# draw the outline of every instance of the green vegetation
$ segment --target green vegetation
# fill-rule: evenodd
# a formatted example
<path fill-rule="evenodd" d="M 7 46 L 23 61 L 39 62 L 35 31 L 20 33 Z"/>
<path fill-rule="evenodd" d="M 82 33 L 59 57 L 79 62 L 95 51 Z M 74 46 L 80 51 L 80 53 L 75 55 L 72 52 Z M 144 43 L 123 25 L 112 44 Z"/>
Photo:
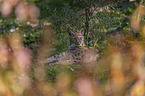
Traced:
<path fill-rule="evenodd" d="M 19 21 L 18 16 L 19 18 L 18 12 L 11 12 L 11 15 L 7 16 L 5 12 L 2 11 L 2 15 L 0 18 L 0 67 L 0 93 L 3 96 L 35 96 L 36 94 L 39 96 L 55 96 L 59 95 L 66 96 L 85 96 L 81 91 L 86 89 L 81 89 L 80 85 L 81 86 L 87 87 L 89 91 L 86 96 L 95 96 L 96 94 L 100 94 L 97 96 L 105 96 L 108 94 L 107 96 L 127 96 L 129 93 L 132 96 L 144 96 L 145 93 L 144 88 L 145 80 L 144 75 L 142 76 L 144 72 L 143 61 L 144 54 L 145 19 L 145 2 L 142 0 L 26 0 L 30 3 L 25 9 L 25 4 L 19 7 L 24 7 L 25 11 L 28 15 L 24 16 L 24 21 Z M 85 31 L 84 35 L 85 39 L 85 44 L 90 47 L 96 47 L 99 51 L 100 58 L 97 62 L 89 64 L 61 65 L 55 65 L 49 66 L 41 65 L 39 61 L 43 60 L 48 57 L 58 53 L 63 52 L 67 50 L 69 45 L 69 38 L 67 32 L 69 28 L 75 32 L 83 28 Z M 39 11 L 34 7 L 33 3 L 39 8 L 40 12 L 40 16 L 38 19 Z M 17 9 L 18 4 L 10 6 L 15 9 Z M 98 85 L 91 85 L 94 81 L 98 83 Z M 98 88 L 97 92 L 93 92 L 93 88 Z M 26 11 L 27 8 L 30 9 L 34 9 L 31 11 Z M 53 28 L 48 25 L 50 22 L 53 26 Z M 23 82 L 25 83 L 17 83 L 19 80 Z M 142 91 L 137 92 L 137 88 Z M 18 80 L 14 79 L 19 76 Z M 32 14 L 34 10 L 36 14 Z M 31 59 L 27 59 L 27 57 L 31 57 Z M 30 66 L 28 70 L 26 66 Z M 8 47 L 10 49 L 4 49 Z M 135 85 L 131 84 L 135 82 Z M 17 86 L 21 88 L 19 90 Z M 0 1 L 3 5 L 3 2 Z"/>

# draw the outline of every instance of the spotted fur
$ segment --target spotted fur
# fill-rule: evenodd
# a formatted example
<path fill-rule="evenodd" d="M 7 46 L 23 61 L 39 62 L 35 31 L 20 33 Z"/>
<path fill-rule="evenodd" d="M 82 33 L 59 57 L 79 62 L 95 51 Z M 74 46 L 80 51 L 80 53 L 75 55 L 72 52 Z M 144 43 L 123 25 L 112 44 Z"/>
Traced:
<path fill-rule="evenodd" d="M 92 59 L 88 59 L 92 57 L 93 59 L 94 57 L 93 61 L 94 60 L 96 61 L 98 57 L 98 53 L 97 49 L 93 48 L 90 48 L 85 45 L 84 42 L 83 29 L 79 30 L 81 31 L 75 33 L 69 30 L 68 33 L 70 41 L 69 44 L 68 50 L 59 54 L 58 54 L 46 59 L 45 63 L 48 63 L 52 65 L 55 64 L 68 64 L 81 63 L 85 61 L 87 60 L 85 59 L 91 60 L 92 60 Z M 95 56 L 93 55 L 89 55 L 91 56 L 87 57 L 87 55 L 92 54 L 94 54 L 95 52 Z M 93 53 L 88 53 L 91 52 Z M 91 50 L 93 51 L 90 51 Z"/>

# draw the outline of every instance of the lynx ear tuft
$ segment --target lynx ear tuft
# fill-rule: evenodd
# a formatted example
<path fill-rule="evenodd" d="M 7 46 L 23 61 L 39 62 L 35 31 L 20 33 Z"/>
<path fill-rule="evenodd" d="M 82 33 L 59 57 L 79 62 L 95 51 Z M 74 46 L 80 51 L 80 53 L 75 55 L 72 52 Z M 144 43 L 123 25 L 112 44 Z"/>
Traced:
<path fill-rule="evenodd" d="M 83 35 L 84 35 L 84 31 L 83 27 L 80 31 L 80 34 Z"/>

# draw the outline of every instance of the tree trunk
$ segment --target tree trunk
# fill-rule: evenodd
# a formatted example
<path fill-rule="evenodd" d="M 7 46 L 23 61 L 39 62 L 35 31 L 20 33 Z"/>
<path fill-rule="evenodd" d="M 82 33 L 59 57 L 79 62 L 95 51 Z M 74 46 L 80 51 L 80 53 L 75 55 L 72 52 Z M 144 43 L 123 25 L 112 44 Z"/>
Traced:
<path fill-rule="evenodd" d="M 91 0 L 89 0 L 89 4 L 88 2 L 87 6 L 85 10 L 86 20 L 86 30 L 85 34 L 84 34 L 86 38 L 86 42 L 87 46 L 89 46 L 90 38 L 90 20 L 91 6 Z"/>

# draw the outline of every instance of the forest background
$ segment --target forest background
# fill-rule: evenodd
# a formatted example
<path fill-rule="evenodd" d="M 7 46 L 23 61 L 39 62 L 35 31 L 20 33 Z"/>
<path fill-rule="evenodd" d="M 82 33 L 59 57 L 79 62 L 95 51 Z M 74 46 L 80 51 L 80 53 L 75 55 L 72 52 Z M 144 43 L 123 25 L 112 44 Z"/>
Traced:
<path fill-rule="evenodd" d="M 63 96 L 116 96 L 120 95 L 125 96 L 145 96 L 145 91 L 144 58 L 144 47 L 145 27 L 144 23 L 145 7 L 144 9 L 145 1 L 143 0 L 26 0 L 0 0 L 1 9 L 0 24 L 0 50 L 0 93 L 3 96 L 54 96 L 62 95 Z M 66 65 L 46 66 L 38 63 L 40 60 L 45 59 L 42 57 L 47 57 L 66 51 L 69 45 L 69 38 L 67 32 L 69 27 L 71 29 L 75 32 L 83 28 L 85 31 L 84 35 L 85 39 L 85 43 L 87 46 L 94 47 L 99 50 L 100 59 L 96 63 L 78 66 L 79 65 L 68 65 L 72 67 L 69 67 Z M 49 31 L 50 23 L 53 27 L 52 29 L 55 34 L 49 33 L 45 33 L 45 31 Z M 126 55 L 124 57 L 124 53 L 129 53 Z"/>

